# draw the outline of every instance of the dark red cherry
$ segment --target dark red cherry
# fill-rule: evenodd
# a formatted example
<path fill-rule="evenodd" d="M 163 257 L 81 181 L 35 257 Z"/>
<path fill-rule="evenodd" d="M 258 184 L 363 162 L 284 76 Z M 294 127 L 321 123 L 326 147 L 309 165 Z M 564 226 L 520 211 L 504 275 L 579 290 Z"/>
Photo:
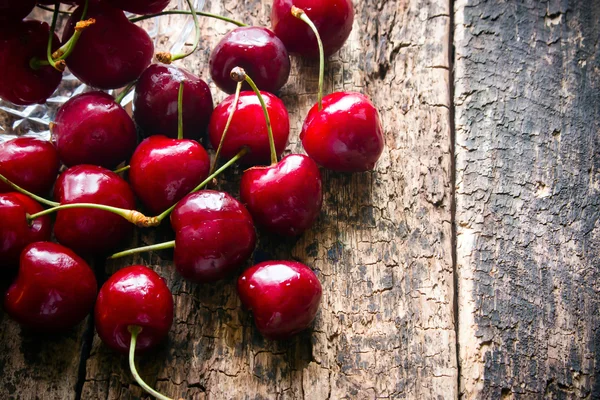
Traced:
<path fill-rule="evenodd" d="M 26 247 L 21 256 L 18 277 L 9 289 L 5 296 L 4 305 L 6 312 L 22 326 L 47 333 L 67 330 L 82 321 L 92 309 L 96 298 L 97 290 L 97 284 L 95 276 L 88 264 L 71 250 L 58 244 L 49 242 L 36 242 Z"/>
<path fill-rule="evenodd" d="M 32 20 L 21 22 L 0 27 L 0 98 L 18 105 L 28 105 L 45 102 L 57 88 L 62 79 L 62 73 L 51 66 L 43 66 L 35 69 L 30 66 L 30 62 L 35 56 L 41 60 L 46 60 L 47 47 L 50 29 L 48 23 Z M 53 51 L 59 47 L 60 43 L 57 36 L 53 34 Z"/>
<path fill-rule="evenodd" d="M 275 93 L 284 86 L 288 79 L 290 71 L 290 60 L 287 50 L 279 38 L 269 29 L 261 27 L 239 27 L 226 34 L 212 51 L 209 63 L 209 69 L 211 77 L 217 86 L 222 90 L 230 94 L 235 92 L 237 83 L 230 78 L 231 70 L 236 67 L 242 67 L 252 79 L 260 90 Z M 252 90 L 248 84 L 244 83 L 243 90 Z"/>
<path fill-rule="evenodd" d="M 213 282 L 230 276 L 249 258 L 253 251 L 256 243 L 256 235 L 251 216 L 241 203 L 226 193 L 209 190 L 205 190 L 188 195 L 178 203 L 171 216 L 171 224 L 176 233 L 175 248 L 175 265 L 179 273 L 185 278 L 193 282 L 200 283 Z"/>
<path fill-rule="evenodd" d="M 125 110 L 109 95 L 103 92 L 96 91 L 80 94 L 71 98 L 61 106 L 57 113 L 54 123 L 51 127 L 52 135 L 62 162 L 67 166 L 83 164 L 90 164 L 97 165 L 112 169 L 130 157 L 137 145 L 137 136 L 134 123 Z"/>
<path fill-rule="evenodd" d="M 96 22 L 84 30 L 73 52 L 66 60 L 67 65 L 73 74 L 85 84 L 102 89 L 114 89 L 122 87 L 137 79 L 150 64 L 154 50 L 153 42 L 145 30 L 130 22 L 123 12 L 104 3 L 90 3 L 87 18 L 94 18 Z M 63 41 L 67 40 L 72 36 L 76 22 L 80 20 L 83 7 L 78 7 L 69 19 L 63 33 Z"/>
<path fill-rule="evenodd" d="M 137 147 L 130 161 L 129 180 L 134 192 L 146 207 L 154 215 L 158 214 L 175 204 L 208 177 L 210 166 L 210 158 L 205 150 L 198 142 L 185 139 L 181 140 L 168 138 L 164 136 L 155 135 L 146 139 Z"/>
<path fill-rule="evenodd" d="M 136 351 L 142 351 L 153 347 L 166 338 L 173 321 L 173 303 L 172 294 L 162 278 L 158 274 L 147 267 L 139 265 L 135 265 L 121 269 L 112 275 L 100 289 L 95 308 L 95 319 L 96 331 L 103 342 L 114 350 L 124 353 L 129 351 L 131 335 L 128 329 L 131 326 L 137 326 L 142 328 L 136 342 Z"/>
<path fill-rule="evenodd" d="M 339 50 L 350 35 L 354 18 L 354 12 L 351 0 L 274 0 L 271 15 L 272 29 L 281 40 L 289 52 L 312 58 L 319 58 L 318 45 L 314 34 L 307 24 L 293 16 L 291 12 L 292 5 L 302 9 L 312 21 L 316 27 L 322 40 L 325 56 L 329 56 Z"/>
<path fill-rule="evenodd" d="M 322 294 L 321 284 L 311 269 L 302 263 L 290 261 L 268 261 L 256 265 L 246 270 L 239 278 L 237 284 L 237 290 L 243 305 L 252 311 L 256 327 L 266 338 L 276 340 L 286 339 L 309 327 L 317 314 Z"/>
<path fill-rule="evenodd" d="M 36 3 L 36 0 L 0 0 L 0 24 L 17 23 L 24 19 L 33 9 Z"/>
<path fill-rule="evenodd" d="M 240 160 L 246 165 L 265 164 L 270 164 L 270 147 L 264 114 L 256 94 L 252 91 L 244 91 L 240 93 L 238 106 L 224 141 L 221 154 L 224 159 L 230 159 L 245 146 L 249 147 L 251 152 Z M 272 126 L 276 152 L 279 157 L 287 145 L 289 134 L 289 120 L 288 113 L 283 102 L 278 98 L 270 93 L 260 91 L 267 107 Z M 221 139 L 230 111 L 233 106 L 234 95 L 230 95 L 217 106 L 212 114 L 209 126 L 209 138 L 212 146 L 216 149 Z"/>
<path fill-rule="evenodd" d="M 19 257 L 23 249 L 31 243 L 41 241 L 46 241 L 50 240 L 51 232 L 51 221 L 49 216 L 45 216 L 37 218 L 30 223 L 27 219 L 27 214 L 32 215 L 42 211 L 43 209 L 38 203 L 29 197 L 19 193 L 13 192 L 8 193 L 0 193 L 0 269 L 15 269 L 19 263 Z"/>
<path fill-rule="evenodd" d="M 310 228 L 320 213 L 322 202 L 322 184 L 321 177 L 318 167 L 314 161 L 306 156 L 298 154 L 292 154 L 285 157 L 276 164 L 268 166 L 251 167 L 242 174 L 240 193 L 241 200 L 247 207 L 256 223 L 263 226 L 272 232 L 283 235 L 298 235 Z"/>
<path fill-rule="evenodd" d="M 12 182 L 24 189 L 39 195 L 45 195 L 49 192 L 57 177 L 60 164 L 56 148 L 48 141 L 30 137 L 19 137 L 0 144 L 0 173 Z M 0 192 L 5 192 L 14 191 L 11 187 L 0 181 Z"/>
<path fill-rule="evenodd" d="M 323 110 L 319 111 L 316 103 L 310 110 L 302 128 L 300 136 L 303 146 L 309 156 L 322 166 L 330 170 L 346 172 L 358 172 L 372 170 L 384 149 L 384 139 L 381 124 L 377 110 L 367 97 L 359 93 L 335 92 L 323 98 Z"/>
<path fill-rule="evenodd" d="M 184 137 L 197 140 L 204 136 L 213 110 L 213 102 L 211 93 L 207 84 L 198 77 L 181 68 L 170 65 L 153 64 L 146 69 L 137 82 L 135 91 L 133 116 L 136 123 L 141 129 L 144 135 L 148 136 L 161 134 L 176 139 L 178 131 L 178 111 L 177 104 L 179 87 L 182 80 L 186 81 L 183 95 L 183 121 Z"/>
<path fill-rule="evenodd" d="M 58 211 L 54 227 L 54 234 L 59 242 L 80 254 L 88 254 L 92 255 L 105 254 L 126 243 L 132 233 L 133 225 L 121 217 L 107 211 L 85 208 L 75 208 Z M 54 199 L 62 204 L 79 203 L 91 203 L 102 204 L 125 209 L 135 209 L 134 195 L 128 184 L 118 175 L 102 167 L 89 165 L 79 165 L 70 168 L 61 174 L 57 180 L 54 190 Z"/>
<path fill-rule="evenodd" d="M 137 14 L 151 14 L 158 13 L 165 9 L 169 5 L 170 0 L 107 0 L 111 5 L 122 10 Z"/>

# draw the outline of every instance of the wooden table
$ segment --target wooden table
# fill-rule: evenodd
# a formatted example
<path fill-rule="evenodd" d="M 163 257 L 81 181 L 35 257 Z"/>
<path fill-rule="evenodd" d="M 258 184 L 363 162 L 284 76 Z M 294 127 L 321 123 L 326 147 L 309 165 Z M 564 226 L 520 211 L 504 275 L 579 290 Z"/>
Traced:
<path fill-rule="evenodd" d="M 387 146 L 375 172 L 349 175 L 324 171 L 325 205 L 316 227 L 297 239 L 283 240 L 263 233 L 254 259 L 293 258 L 311 265 L 323 283 L 324 299 L 313 330 L 279 344 L 263 340 L 254 328 L 250 314 L 241 310 L 232 279 L 215 285 L 195 286 L 176 276 L 169 253 L 148 255 L 104 265 L 106 275 L 129 263 L 148 264 L 167 279 L 175 297 L 176 317 L 169 339 L 160 349 L 139 359 L 141 373 L 149 383 L 170 396 L 197 399 L 399 399 L 600 398 L 600 2 L 596 0 L 567 1 L 373 0 L 357 2 L 354 28 L 347 45 L 327 62 L 325 91 L 354 90 L 368 94 L 381 111 Z M 99 342 L 90 319 L 66 336 L 37 338 L 22 334 L 18 326 L 0 313 L 0 399 L 123 399 L 146 398 L 129 373 L 125 357 L 114 354 Z M 290 151 L 299 151 L 298 133 L 307 110 L 316 101 L 317 63 L 294 59 L 291 79 L 282 92 L 292 122 Z M 269 24 L 270 0 L 209 1 L 205 9 L 256 24 Z M 205 62 L 211 48 L 232 26 L 204 19 L 202 50 L 182 64 L 206 77 Z M 130 245 L 152 242 L 165 236 L 160 232 L 138 232 Z"/>

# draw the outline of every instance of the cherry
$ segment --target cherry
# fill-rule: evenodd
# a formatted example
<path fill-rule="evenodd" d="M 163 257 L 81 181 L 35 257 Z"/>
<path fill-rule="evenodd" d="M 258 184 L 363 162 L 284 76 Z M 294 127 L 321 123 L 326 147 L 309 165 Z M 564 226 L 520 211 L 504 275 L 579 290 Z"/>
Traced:
<path fill-rule="evenodd" d="M 60 243 L 69 247 L 78 253 L 94 255 L 107 253 L 127 240 L 132 232 L 132 225 L 122 217 L 103 210 L 78 208 L 58 210 L 54 227 L 54 234 Z M 68 169 L 58 177 L 54 190 L 54 198 L 62 204 L 79 203 L 91 203 L 102 204 L 125 209 L 134 209 L 135 205 L 134 195 L 128 184 L 119 176 L 111 171 L 98 166 L 86 165 L 79 165 Z"/>
<path fill-rule="evenodd" d="M 198 139 L 205 135 L 206 130 L 213 108 L 213 101 L 208 85 L 198 77 L 181 68 L 169 65 L 153 64 L 146 69 L 137 82 L 135 90 L 133 118 L 145 136 L 160 134 L 173 138 L 177 137 L 177 101 L 180 82 L 185 81 L 185 88 L 183 102 L 183 121 L 185 138 Z"/>
<path fill-rule="evenodd" d="M 268 164 L 270 159 L 270 149 L 266 123 L 259 99 L 253 91 L 242 91 L 240 95 L 237 109 L 231 121 L 227 135 L 222 145 L 221 154 L 226 158 L 230 158 L 245 146 L 249 147 L 250 153 L 243 158 L 243 163 L 247 165 Z M 275 146 L 277 155 L 281 155 L 287 145 L 289 133 L 289 120 L 288 113 L 283 102 L 278 98 L 267 92 L 261 92 L 265 102 L 271 122 Z M 213 147 L 217 149 L 229 116 L 229 108 L 233 107 L 234 95 L 230 95 L 217 106 L 212 114 L 209 126 L 209 138 Z"/>
<path fill-rule="evenodd" d="M 323 98 L 323 109 L 319 111 L 319 104 L 314 105 L 310 110 L 300 133 L 300 138 L 307 154 L 319 164 L 328 169 L 345 172 L 358 172 L 372 170 L 383 151 L 384 141 L 381 124 L 377 110 L 367 97 L 358 93 L 336 92 Z"/>
<path fill-rule="evenodd" d="M 209 69 L 211 77 L 217 86 L 224 91 L 231 94 L 235 91 L 236 84 L 230 77 L 231 70 L 237 66 L 243 68 L 254 80 L 259 89 L 269 92 L 274 93 L 283 87 L 288 79 L 290 71 L 290 60 L 287 50 L 279 38 L 269 29 L 261 27 L 239 27 L 226 34 L 212 51 L 209 63 Z M 245 89 L 249 90 L 250 86 L 245 83 Z"/>
<path fill-rule="evenodd" d="M 43 66 L 30 64 L 34 58 L 43 60 L 47 59 L 47 49 L 50 29 L 47 23 L 34 20 L 28 20 L 6 26 L 0 27 L 0 98 L 17 105 L 28 105 L 45 102 L 57 88 L 62 79 L 62 73 L 49 65 Z M 57 36 L 53 34 L 52 46 L 53 50 L 59 47 L 60 43 Z"/>
<path fill-rule="evenodd" d="M 102 341 L 111 348 L 120 352 L 128 352 L 130 345 L 131 335 L 128 329 L 131 325 L 143 328 L 138 337 L 136 351 L 143 351 L 153 347 L 166 337 L 173 321 L 173 303 L 172 294 L 161 277 L 155 272 L 147 267 L 139 265 L 124 267 L 112 275 L 104 284 L 99 292 L 95 308 L 95 318 L 96 330 Z"/>
<path fill-rule="evenodd" d="M 36 4 L 36 0 L 0 0 L 0 23 L 3 24 L 16 22 L 20 22 L 24 18 L 32 11 Z"/>
<path fill-rule="evenodd" d="M 238 293 L 243 305 L 252 311 L 256 327 L 266 338 L 274 340 L 286 339 L 309 327 L 317 314 L 322 294 L 322 288 L 318 279 L 311 269 L 302 263 L 291 261 L 267 261 L 248 268 L 239 278 L 237 284 Z"/>
<path fill-rule="evenodd" d="M 96 91 L 80 94 L 73 97 L 61 106 L 51 127 L 52 134 L 61 160 L 67 166 L 82 164 L 88 164 L 99 165 L 111 169 L 130 157 L 136 147 L 137 139 L 135 125 L 125 110 L 109 95 L 103 92 Z"/>
<path fill-rule="evenodd" d="M 38 139 L 31 137 L 19 137 L 0 144 L 0 173 L 16 184 L 31 192 L 42 195 L 48 193 L 57 177 L 60 164 L 56 148 L 48 141 Z M 14 191 L 11 187 L 0 181 L 0 192 Z"/>
<path fill-rule="evenodd" d="M 172 139 L 164 136 L 156 135 L 146 139 L 137 147 L 130 161 L 129 180 L 135 193 L 149 210 L 155 214 L 162 212 L 180 200 L 209 175 L 210 158 L 202 146 L 197 141 Z"/>
<path fill-rule="evenodd" d="M 276 164 L 250 168 L 243 173 L 240 191 L 241 200 L 247 207 L 256 223 L 263 226 L 274 233 L 291 236 L 300 234 L 312 226 L 319 214 L 322 204 L 322 184 L 321 177 L 318 167 L 313 160 L 306 156 L 298 154 L 292 154 L 285 157 Z"/>
<path fill-rule="evenodd" d="M 5 295 L 4 306 L 7 313 L 20 324 L 25 327 L 45 332 L 53 332 L 66 330 L 81 322 L 93 307 L 97 292 L 97 284 L 95 276 L 88 264 L 71 250 L 58 244 L 49 242 L 37 242 L 29 245 L 24 249 L 21 256 L 18 277 Z"/>
<path fill-rule="evenodd" d="M 271 15 L 272 29 L 285 45 L 289 52 L 316 59 L 319 55 L 316 38 L 312 30 L 292 15 L 292 6 L 303 9 L 317 28 L 323 43 L 325 56 L 331 55 L 340 49 L 350 35 L 354 18 L 354 12 L 351 0 L 330 0 L 326 1 L 316 0 L 274 0 Z"/>
<path fill-rule="evenodd" d="M 95 19 L 95 23 L 83 31 L 79 40 L 72 53 L 66 60 L 67 65 L 73 74 L 85 84 L 102 89 L 113 89 L 122 87 L 137 79 L 150 64 L 154 50 L 153 42 L 145 30 L 130 22 L 122 11 L 101 2 L 89 4 L 88 17 Z M 63 42 L 73 35 L 76 23 L 80 20 L 84 7 L 78 7 L 69 19 L 63 33 Z"/>
<path fill-rule="evenodd" d="M 37 219 L 29 223 L 27 216 L 44 210 L 37 202 L 25 195 L 14 192 L 9 193 L 0 193 L 0 241 L 0 263 L 1 269 L 13 269 L 17 267 L 19 263 L 19 257 L 23 249 L 31 243 L 41 241 L 46 241 L 50 240 L 51 232 L 51 222 L 50 217 L 45 216 Z"/>
<path fill-rule="evenodd" d="M 170 0 L 107 0 L 112 6 L 120 9 L 126 11 L 137 14 L 152 14 L 160 12 L 168 6 Z"/>

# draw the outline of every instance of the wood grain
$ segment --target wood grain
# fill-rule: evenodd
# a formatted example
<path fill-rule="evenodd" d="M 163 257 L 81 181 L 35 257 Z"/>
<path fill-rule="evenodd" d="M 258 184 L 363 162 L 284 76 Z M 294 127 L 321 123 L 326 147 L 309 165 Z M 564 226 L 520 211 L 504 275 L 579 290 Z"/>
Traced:
<path fill-rule="evenodd" d="M 531 398 L 600 398 L 600 272 L 598 261 L 600 238 L 599 166 L 600 162 L 600 3 L 596 1 L 546 1 L 528 0 L 520 2 L 457 0 L 455 4 L 456 86 L 456 201 L 460 363 L 461 372 L 460 393 L 466 399 Z"/>

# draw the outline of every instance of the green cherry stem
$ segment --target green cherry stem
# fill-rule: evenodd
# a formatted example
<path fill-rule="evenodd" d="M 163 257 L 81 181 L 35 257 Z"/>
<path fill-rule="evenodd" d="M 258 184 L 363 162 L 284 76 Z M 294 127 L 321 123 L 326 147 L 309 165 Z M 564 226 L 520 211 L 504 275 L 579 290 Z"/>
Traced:
<path fill-rule="evenodd" d="M 258 88 L 252 79 L 246 73 L 243 68 L 239 67 L 232 68 L 231 75 L 232 79 L 238 82 L 240 81 L 246 81 L 251 87 L 255 93 L 258 98 L 262 108 L 265 117 L 270 147 L 271 163 L 273 165 L 277 163 L 277 155 L 272 131 L 272 127 L 270 119 L 266 105 L 262 96 Z"/>
<path fill-rule="evenodd" d="M 123 100 L 130 92 L 133 87 L 137 84 L 137 80 L 136 80 L 132 82 L 123 89 L 115 99 L 115 102 L 119 104 L 123 101 Z"/>
<path fill-rule="evenodd" d="M 136 347 L 137 337 L 142 330 L 142 328 L 138 326 L 133 325 L 128 327 L 128 331 L 131 333 L 131 337 L 129 353 L 129 362 L 130 370 L 137 383 L 147 392 L 159 400 L 174 400 L 151 388 L 141 377 L 136 369 L 134 357 L 135 357 L 135 351 Z"/>
<path fill-rule="evenodd" d="M 147 227 L 156 226 L 153 218 L 148 218 L 138 211 L 125 209 L 94 203 L 72 203 L 68 204 L 60 204 L 53 207 L 31 215 L 26 216 L 28 220 L 31 221 L 35 219 L 49 214 L 63 210 L 77 208 L 88 208 L 106 211 L 113 213 L 140 227 Z"/>
<path fill-rule="evenodd" d="M 320 112 L 323 108 L 322 104 L 323 92 L 324 70 L 324 51 L 322 42 L 320 36 L 316 27 L 314 24 L 302 9 L 292 6 L 291 12 L 293 16 L 301 20 L 307 24 L 311 29 L 316 37 L 319 49 L 319 70 L 318 93 L 318 108 Z"/>
<path fill-rule="evenodd" d="M 214 162 L 211 168 L 211 174 L 216 167 L 222 148 L 224 141 L 232 120 L 234 114 L 237 109 L 238 104 L 243 81 L 239 81 L 237 84 L 235 94 L 232 110 L 230 112 L 217 149 Z"/>
<path fill-rule="evenodd" d="M 178 93 L 178 132 L 177 139 L 182 141 L 183 137 L 183 100 L 184 84 L 185 80 L 181 80 Z"/>
<path fill-rule="evenodd" d="M 192 11 L 171 10 L 169 11 L 164 11 L 159 13 L 146 15 L 130 18 L 130 22 L 137 22 L 156 17 L 164 15 L 168 15 L 172 14 L 179 15 L 193 15 Z M 194 10 L 197 15 L 202 16 L 218 19 L 227 22 L 234 24 L 240 27 L 248 26 L 241 22 L 222 16 L 205 12 Z"/>
<path fill-rule="evenodd" d="M 53 12 L 57 9 L 55 8 L 48 7 L 46 6 L 41 4 L 37 4 L 37 7 L 44 10 L 51 12 Z M 67 11 L 58 10 L 58 13 L 68 15 L 72 15 L 72 13 Z"/>
<path fill-rule="evenodd" d="M 64 62 L 61 63 L 54 60 L 52 54 L 53 53 L 52 48 L 54 35 L 56 28 L 58 13 L 60 6 L 60 4 L 57 0 L 54 5 L 55 7 L 53 14 L 49 35 L 47 47 L 47 60 L 49 64 L 55 69 L 61 72 L 63 72 L 65 68 Z"/>
<path fill-rule="evenodd" d="M 130 169 L 130 165 L 125 165 L 127 166 L 124 166 L 120 168 L 113 171 L 114 173 L 118 174 L 126 171 Z"/>
<path fill-rule="evenodd" d="M 175 240 L 162 243 L 146 246 L 130 249 L 113 254 L 107 259 L 115 259 L 131 255 L 145 252 L 161 250 L 173 248 L 175 247 Z"/>
<path fill-rule="evenodd" d="M 174 61 L 182 59 L 192 54 L 198 48 L 201 37 L 200 27 L 197 14 L 192 4 L 191 0 L 186 0 L 187 3 L 193 17 L 195 29 L 195 37 L 194 44 L 191 50 L 187 52 L 173 55 L 168 52 L 159 52 L 156 56 L 159 61 L 166 64 L 169 64 Z"/>
<path fill-rule="evenodd" d="M 95 19 L 91 18 L 86 20 L 87 13 L 89 5 L 89 0 L 85 0 L 83 11 L 80 20 L 76 23 L 73 34 L 59 49 L 55 51 L 52 55 L 55 61 L 60 61 L 64 60 L 71 55 L 74 50 L 75 46 L 84 30 L 95 23 Z"/>
<path fill-rule="evenodd" d="M 0 173 L 0 181 L 1 181 L 10 186 L 18 192 L 27 196 L 45 205 L 52 207 L 59 206 L 61 203 L 54 202 L 41 197 L 34 194 L 26 190 L 15 184 L 2 175 Z"/>

